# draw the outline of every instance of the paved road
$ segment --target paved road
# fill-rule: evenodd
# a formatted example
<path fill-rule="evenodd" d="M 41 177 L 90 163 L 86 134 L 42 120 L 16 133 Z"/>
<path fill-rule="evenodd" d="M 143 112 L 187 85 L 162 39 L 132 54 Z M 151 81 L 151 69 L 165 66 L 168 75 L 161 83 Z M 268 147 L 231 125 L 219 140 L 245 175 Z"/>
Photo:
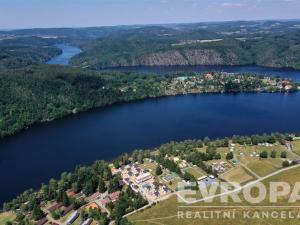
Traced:
<path fill-rule="evenodd" d="M 300 165 L 294 165 L 296 166 L 291 166 L 280 170 L 272 173 L 266 176 L 260 178 L 254 181 L 248 183 L 243 186 L 237 188 L 233 190 L 223 193 L 207 197 L 197 200 L 192 201 L 188 201 L 183 197 L 179 194 L 182 192 L 185 192 L 183 191 L 179 191 L 177 192 L 177 196 L 184 202 L 188 204 L 192 204 L 194 203 L 206 201 L 219 197 L 226 195 L 232 194 L 236 192 L 238 192 L 245 188 L 249 187 L 257 183 L 267 179 L 271 177 L 289 170 L 294 169 L 300 167 Z"/>

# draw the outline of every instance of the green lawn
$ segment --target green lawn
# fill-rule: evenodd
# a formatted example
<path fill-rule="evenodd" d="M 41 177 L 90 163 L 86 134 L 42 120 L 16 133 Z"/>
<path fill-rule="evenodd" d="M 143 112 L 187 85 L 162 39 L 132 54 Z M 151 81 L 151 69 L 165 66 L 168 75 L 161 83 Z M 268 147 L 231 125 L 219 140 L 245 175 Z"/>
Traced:
<path fill-rule="evenodd" d="M 8 212 L 4 212 L 6 213 L 1 213 L 0 216 L 0 225 L 5 225 L 7 221 L 8 223 L 9 221 L 11 222 L 15 219 L 16 215 L 14 213 Z"/>
<path fill-rule="evenodd" d="M 283 151 L 287 151 L 285 147 L 286 146 L 279 145 L 275 145 L 271 147 L 257 146 L 239 146 L 235 147 L 235 151 L 234 152 L 238 160 L 250 169 L 255 173 L 260 176 L 265 176 L 282 168 L 282 161 L 283 161 L 280 157 L 280 153 Z M 269 156 L 267 159 L 260 159 L 260 157 L 255 156 L 258 154 L 263 151 L 267 151 Z M 288 153 L 287 158 L 288 159 L 292 160 L 298 157 L 291 153 L 287 152 Z M 277 154 L 276 158 L 271 158 L 270 155 L 273 150 L 274 150 L 278 153 Z M 240 154 L 242 153 L 243 155 Z"/>
<path fill-rule="evenodd" d="M 300 140 L 296 140 L 298 141 L 294 141 L 292 142 L 294 149 L 293 150 L 296 154 L 300 155 Z"/>
<path fill-rule="evenodd" d="M 138 225 L 154 225 L 152 224 L 177 225 L 226 225 L 240 224 L 249 225 L 265 225 L 299 224 L 299 220 L 290 218 L 283 219 L 273 218 L 244 219 L 241 212 L 247 210 L 260 212 L 263 208 L 248 209 L 242 208 L 250 204 L 245 202 L 241 203 L 234 203 L 230 202 L 226 204 L 220 203 L 218 199 L 215 200 L 211 203 L 198 203 L 188 206 L 197 206 L 193 208 L 182 208 L 185 204 L 178 202 L 177 197 L 173 195 L 173 197 L 150 208 L 130 216 L 128 219 Z M 178 211 L 190 211 L 194 216 L 196 212 L 217 210 L 230 210 L 232 209 L 216 208 L 212 209 L 211 206 L 217 207 L 222 205 L 230 205 L 236 207 L 236 217 L 233 219 L 211 219 L 187 218 L 183 219 L 178 217 Z M 300 177 L 300 168 L 296 168 L 277 175 L 262 182 L 266 184 L 268 192 L 269 194 L 269 181 L 284 181 L 293 185 Z M 276 205 L 287 205 L 286 197 L 280 198 L 278 203 L 273 203 L 274 208 L 270 209 L 264 209 L 264 211 L 269 210 L 282 212 L 280 210 Z M 285 211 L 298 213 L 298 209 L 285 209 Z M 265 200 L 257 205 L 269 205 L 268 200 Z M 299 203 L 293 203 L 292 206 L 299 206 Z"/>
<path fill-rule="evenodd" d="M 222 175 L 221 174 L 221 178 L 227 181 L 231 182 L 235 182 L 241 184 L 243 184 L 252 180 L 256 178 L 255 177 L 248 173 L 243 167 L 239 166 L 231 169 L 227 172 Z"/>
<path fill-rule="evenodd" d="M 190 173 L 191 174 L 197 179 L 207 174 L 198 167 L 191 167 L 183 171 Z"/>

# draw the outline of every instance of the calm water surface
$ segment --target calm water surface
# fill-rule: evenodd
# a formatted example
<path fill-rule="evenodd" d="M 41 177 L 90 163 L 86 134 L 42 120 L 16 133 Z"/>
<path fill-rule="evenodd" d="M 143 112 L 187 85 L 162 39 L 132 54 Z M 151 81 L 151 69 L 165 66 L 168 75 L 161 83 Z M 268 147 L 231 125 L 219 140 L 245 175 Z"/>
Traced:
<path fill-rule="evenodd" d="M 74 46 L 73 46 L 66 44 L 57 44 L 57 47 L 61 49 L 62 50 L 62 54 L 55 57 L 48 61 L 47 64 L 65 65 L 69 65 L 69 62 L 72 57 L 80 53 L 81 51 L 80 49 Z"/>
<path fill-rule="evenodd" d="M 46 124 L 35 126 L 12 137 L 4 139 L 0 144 L 0 169 L 1 173 L 0 202 L 8 200 L 25 189 L 39 186 L 41 182 L 46 182 L 52 177 L 58 177 L 61 172 L 73 170 L 76 164 L 88 164 L 98 159 L 110 160 L 124 152 L 129 152 L 136 148 L 151 148 L 172 140 L 182 140 L 192 138 L 201 138 L 208 136 L 212 138 L 230 136 L 234 134 L 249 134 L 278 131 L 282 132 L 293 131 L 299 131 L 300 125 L 300 93 L 292 94 L 251 94 L 225 95 L 193 95 L 169 97 L 116 105 L 84 113 Z"/>
<path fill-rule="evenodd" d="M 131 67 L 125 67 L 110 69 L 115 70 L 127 72 L 131 72 L 154 73 L 164 74 L 172 72 L 181 71 L 206 72 L 217 71 L 222 72 L 235 73 L 239 73 L 256 74 L 270 76 L 277 76 L 285 78 L 293 79 L 295 81 L 300 82 L 300 70 L 274 68 L 258 66 L 252 65 L 247 66 L 157 66 L 151 67 L 147 66 Z"/>
<path fill-rule="evenodd" d="M 236 134 L 249 134 L 278 131 L 283 132 L 300 131 L 300 93 L 292 94 L 249 94 L 227 95 L 193 95 L 169 97 L 116 105 L 84 113 L 49 123 L 35 126 L 26 131 L 0 141 L 0 169 L 1 173 L 0 202 L 7 201 L 28 188 L 37 188 L 42 182 L 46 182 L 53 177 L 59 177 L 60 172 L 73 170 L 77 164 L 89 164 L 98 159 L 110 160 L 124 152 L 129 152 L 136 148 L 151 148 L 172 140 L 181 140 L 193 138 L 202 138 L 208 135 L 212 138 L 230 136 Z M 180 70 L 199 71 L 199 72 L 215 70 L 229 72 L 239 72 L 256 73 L 289 77 L 300 81 L 300 72 L 292 70 L 279 70 L 262 67 L 251 66 L 241 67 L 206 67 L 202 66 L 186 67 L 180 67 L 146 67 L 122 68 L 121 70 L 132 71 L 165 73 Z M 81 49 L 65 44 L 57 45 L 63 50 L 63 54 L 52 59 L 48 64 L 55 64 L 68 65 L 70 58 L 79 53 Z"/>

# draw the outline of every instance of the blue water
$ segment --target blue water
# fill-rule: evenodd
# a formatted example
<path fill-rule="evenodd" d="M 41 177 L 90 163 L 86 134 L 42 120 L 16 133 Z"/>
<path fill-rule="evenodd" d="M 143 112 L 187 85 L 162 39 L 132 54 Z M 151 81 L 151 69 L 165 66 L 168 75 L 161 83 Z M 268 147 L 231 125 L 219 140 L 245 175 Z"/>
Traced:
<path fill-rule="evenodd" d="M 151 67 L 149 66 L 127 67 L 114 68 L 108 69 L 103 70 L 115 70 L 127 72 L 129 71 L 133 72 L 150 73 L 154 73 L 165 74 L 178 71 L 184 71 L 205 72 L 218 71 L 222 72 L 235 73 L 243 73 L 264 75 L 271 76 L 280 76 L 280 77 L 293 79 L 295 81 L 300 82 L 300 70 L 274 68 L 258 66 L 252 65 L 247 66 L 155 66 Z M 72 57 L 80 53 L 81 51 L 79 48 L 68 44 L 59 44 L 56 46 L 62 50 L 62 54 L 53 58 L 46 63 L 48 64 L 69 65 L 69 62 Z"/>
<path fill-rule="evenodd" d="M 209 72 L 216 71 L 220 72 L 237 73 L 242 73 L 262 75 L 271 76 L 279 76 L 279 77 L 292 79 L 295 81 L 300 82 L 300 70 L 296 70 L 284 68 L 274 68 L 259 66 L 251 65 L 246 66 L 155 66 L 151 67 L 147 66 L 129 67 L 112 68 L 108 70 L 116 70 L 125 72 L 129 72 L 154 73 L 165 74 L 178 71 L 182 71 L 205 72 Z"/>
<path fill-rule="evenodd" d="M 66 44 L 59 44 L 56 46 L 62 50 L 62 54 L 59 55 L 53 58 L 47 62 L 47 64 L 62 65 L 69 65 L 69 62 L 72 57 L 80 53 L 81 51 L 80 49 L 74 46 L 73 46 Z"/>
<path fill-rule="evenodd" d="M 5 139 L 0 144 L 0 169 L 1 173 L 0 202 L 8 200 L 25 189 L 33 187 L 37 188 L 42 182 L 46 182 L 52 177 L 58 177 L 62 171 L 72 171 L 77 164 L 88 164 L 98 159 L 110 160 L 124 152 L 129 152 L 137 148 L 151 148 L 172 140 L 181 140 L 193 138 L 202 138 L 206 136 L 213 138 L 229 136 L 236 134 L 251 134 L 276 131 L 283 132 L 300 131 L 300 125 L 300 93 L 286 94 L 267 94 L 239 94 L 235 95 L 225 94 L 190 95 L 153 99 L 123 104 L 119 104 L 69 117 L 46 124 L 38 125 L 16 135 Z"/>
<path fill-rule="evenodd" d="M 116 105 L 92 111 L 69 117 L 49 123 L 35 126 L 26 131 L 0 141 L 0 168 L 1 174 L 0 197 L 0 203 L 9 200 L 26 189 L 39 187 L 42 182 L 47 182 L 50 178 L 59 176 L 62 171 L 72 171 L 77 164 L 89 164 L 98 159 L 110 160 L 124 152 L 129 152 L 137 148 L 151 148 L 172 140 L 181 140 L 193 138 L 202 138 L 206 136 L 213 138 L 229 136 L 236 134 L 251 134 L 276 131 L 283 132 L 299 131 L 300 125 L 300 93 L 282 94 L 278 94 L 194 95 L 169 97 Z M 118 70 L 129 71 L 165 73 L 177 71 L 218 71 L 265 74 L 285 77 L 300 81 L 300 71 L 268 68 L 255 66 L 240 66 L 236 67 L 220 66 L 174 66 L 172 67 L 142 67 L 118 68 Z M 81 49 L 65 44 L 58 45 L 64 52 L 47 63 L 51 64 L 68 65 L 70 58 L 79 53 Z"/>

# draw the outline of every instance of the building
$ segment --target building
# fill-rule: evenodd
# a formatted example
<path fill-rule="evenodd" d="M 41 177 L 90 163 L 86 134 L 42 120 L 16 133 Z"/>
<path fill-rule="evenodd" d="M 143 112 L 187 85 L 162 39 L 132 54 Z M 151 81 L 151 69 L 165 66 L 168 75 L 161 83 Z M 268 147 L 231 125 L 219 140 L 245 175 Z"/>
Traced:
<path fill-rule="evenodd" d="M 63 206 L 63 203 L 56 203 L 56 204 L 48 208 L 48 210 L 50 213 L 53 212 Z"/>
<path fill-rule="evenodd" d="M 136 183 L 139 184 L 144 182 L 152 178 L 151 174 L 148 172 L 146 173 L 144 173 L 136 177 Z"/>
<path fill-rule="evenodd" d="M 48 222 L 48 219 L 45 217 L 37 221 L 37 225 L 43 225 Z"/>
<path fill-rule="evenodd" d="M 110 194 L 109 193 L 109 198 L 110 198 L 112 202 L 114 202 L 118 200 L 120 195 L 120 191 L 116 191 L 118 192 L 114 192 Z"/>
<path fill-rule="evenodd" d="M 90 218 L 86 219 L 81 225 L 90 225 L 91 224 L 93 220 Z"/>
<path fill-rule="evenodd" d="M 71 216 L 67 219 L 66 224 L 69 224 L 67 225 L 71 224 L 78 218 L 79 214 L 76 210 L 75 212 L 71 214 Z"/>
<path fill-rule="evenodd" d="M 104 206 L 105 206 L 111 202 L 112 201 L 108 198 L 103 198 L 105 199 L 100 200 L 100 204 Z"/>
<path fill-rule="evenodd" d="M 63 210 L 62 216 L 64 216 L 68 214 L 68 213 L 74 209 L 74 205 L 71 205 L 67 207 Z"/>
<path fill-rule="evenodd" d="M 66 193 L 68 197 L 72 197 L 76 195 L 76 193 L 74 191 L 70 190 L 69 189 Z"/>
<path fill-rule="evenodd" d="M 85 202 L 86 201 L 88 202 L 93 201 L 101 197 L 101 193 L 99 192 L 97 192 L 85 198 Z"/>

